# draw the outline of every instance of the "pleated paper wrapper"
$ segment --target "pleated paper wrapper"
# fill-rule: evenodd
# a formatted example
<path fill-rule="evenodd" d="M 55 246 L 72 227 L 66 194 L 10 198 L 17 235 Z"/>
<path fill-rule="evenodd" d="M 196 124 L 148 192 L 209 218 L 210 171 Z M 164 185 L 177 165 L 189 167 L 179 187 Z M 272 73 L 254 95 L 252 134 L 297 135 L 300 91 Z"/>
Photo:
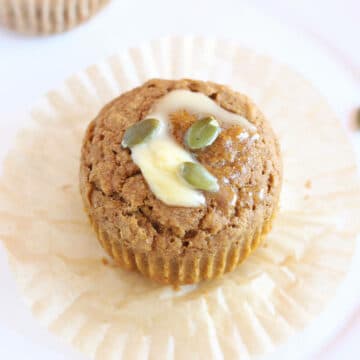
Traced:
<path fill-rule="evenodd" d="M 110 0 L 0 0 L 0 24 L 10 29 L 23 33 L 31 35 L 43 35 L 64 32 L 87 20 L 100 10 Z"/>
<path fill-rule="evenodd" d="M 155 42 L 111 57 L 106 61 L 68 79 L 61 89 L 50 92 L 33 111 L 31 122 L 19 135 L 13 149 L 5 161 L 0 191 L 0 235 L 7 249 L 16 280 L 27 303 L 36 317 L 51 330 L 92 358 L 101 359 L 218 359 L 245 359 L 270 352 L 313 320 L 331 299 L 348 270 L 354 253 L 356 236 L 359 230 L 358 213 L 360 193 L 352 150 L 338 120 L 329 106 L 313 87 L 298 74 L 269 58 L 229 43 L 195 38 L 171 38 Z M 264 112 L 280 139 L 284 163 L 284 180 L 279 214 L 264 246 L 260 248 L 233 272 L 213 281 L 182 287 L 178 290 L 157 284 L 134 272 L 128 272 L 104 261 L 105 253 L 100 246 L 83 210 L 78 185 L 80 147 L 85 128 L 105 104 L 113 98 L 153 77 L 178 79 L 183 77 L 220 82 L 250 96 Z"/>

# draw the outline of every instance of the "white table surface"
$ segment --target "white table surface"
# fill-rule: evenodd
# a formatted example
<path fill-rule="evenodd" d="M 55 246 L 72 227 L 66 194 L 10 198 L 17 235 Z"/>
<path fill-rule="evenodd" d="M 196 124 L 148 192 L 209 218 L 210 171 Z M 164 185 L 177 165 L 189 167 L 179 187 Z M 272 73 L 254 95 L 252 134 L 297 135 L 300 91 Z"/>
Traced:
<path fill-rule="evenodd" d="M 355 107 L 360 105 L 360 48 L 359 44 L 360 24 L 360 0 L 295 0 L 291 1 L 275 0 L 253 0 L 251 4 L 237 0 L 182 0 L 177 2 L 162 0 L 113 0 L 112 4 L 91 21 L 68 33 L 45 38 L 28 38 L 0 29 L 0 160 L 11 145 L 16 130 L 21 126 L 24 113 L 47 91 L 60 85 L 65 78 L 91 64 L 96 62 L 113 53 L 149 40 L 165 36 L 193 34 L 230 39 L 270 54 L 280 60 L 290 64 L 312 80 L 315 84 L 330 100 L 336 98 L 341 100 L 334 106 L 347 129 Z M 81 355 L 70 349 L 32 320 L 29 310 L 22 305 L 6 262 L 6 256 L 0 246 L 0 273 L 1 295 L 0 320 L 0 359 L 23 359 L 37 357 L 37 359 L 80 359 Z M 324 321 L 316 342 L 305 338 L 304 353 L 297 357 L 327 359 L 360 359 L 360 314 L 355 305 L 360 303 L 360 293 L 358 288 L 347 294 L 343 302 L 344 306 L 336 320 L 328 316 Z M 360 132 L 351 136 L 356 150 L 360 155 Z M 329 74 L 335 74 L 336 81 L 333 87 L 329 86 Z M 337 331 L 345 327 L 335 341 L 329 342 Z M 314 69 L 313 58 L 324 65 Z M 353 322 L 345 322 L 353 313 Z"/>

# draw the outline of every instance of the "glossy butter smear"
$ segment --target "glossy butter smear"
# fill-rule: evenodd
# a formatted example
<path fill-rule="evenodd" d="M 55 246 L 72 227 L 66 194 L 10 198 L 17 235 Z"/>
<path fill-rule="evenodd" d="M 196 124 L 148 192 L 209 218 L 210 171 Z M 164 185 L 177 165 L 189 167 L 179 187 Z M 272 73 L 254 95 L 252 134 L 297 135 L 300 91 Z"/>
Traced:
<path fill-rule="evenodd" d="M 212 100 L 202 93 L 197 93 L 186 90 L 173 90 L 155 103 L 146 118 L 157 118 L 160 122 L 160 128 L 156 135 L 148 141 L 132 147 L 132 159 L 139 167 L 152 192 L 155 196 L 166 204 L 172 206 L 197 207 L 205 204 L 205 197 L 203 193 L 193 188 L 183 180 L 179 174 L 179 166 L 186 161 L 196 162 L 191 153 L 186 150 L 177 143 L 170 134 L 169 125 L 169 115 L 180 110 L 184 110 L 192 114 L 201 114 L 212 115 L 221 123 L 226 123 L 230 125 L 238 125 L 251 132 L 255 132 L 256 128 L 248 120 L 241 116 L 230 112 L 222 108 Z"/>

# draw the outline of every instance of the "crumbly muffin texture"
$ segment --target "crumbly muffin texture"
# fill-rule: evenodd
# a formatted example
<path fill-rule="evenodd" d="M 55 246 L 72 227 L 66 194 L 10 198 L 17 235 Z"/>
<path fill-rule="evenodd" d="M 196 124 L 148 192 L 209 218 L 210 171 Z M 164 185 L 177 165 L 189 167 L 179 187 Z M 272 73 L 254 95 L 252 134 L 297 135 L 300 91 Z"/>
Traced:
<path fill-rule="evenodd" d="M 272 219 L 277 210 L 281 183 L 281 161 L 279 145 L 275 135 L 261 112 L 248 97 L 233 91 L 227 87 L 210 82 L 190 80 L 170 80 L 154 79 L 120 96 L 104 107 L 97 117 L 91 122 L 86 132 L 81 153 L 80 186 L 85 208 L 107 251 L 121 262 L 119 254 L 126 249 L 129 258 L 128 268 L 140 268 L 136 263 L 136 255 L 157 258 L 163 265 L 167 258 L 171 262 L 188 261 L 215 255 L 223 250 L 236 247 L 241 252 L 235 262 L 240 263 L 259 243 L 263 235 L 270 230 Z M 220 191 L 216 193 L 205 192 L 207 205 L 195 208 L 168 206 L 157 199 L 149 188 L 140 170 L 131 158 L 131 150 L 122 148 L 120 144 L 126 129 L 146 116 L 155 101 L 175 89 L 184 89 L 203 93 L 225 109 L 243 116 L 256 126 L 258 135 L 243 138 L 241 134 L 245 131 L 239 126 L 225 126 L 218 120 L 223 130 L 212 145 L 193 152 L 197 160 L 219 179 Z M 194 115 L 182 110 L 170 115 L 171 132 L 178 143 L 185 147 L 184 136 L 186 131 L 196 119 Z M 160 281 L 167 282 L 170 275 L 153 276 Z M 224 266 L 224 271 L 232 270 L 233 266 Z M 183 282 L 194 282 L 188 279 Z"/>

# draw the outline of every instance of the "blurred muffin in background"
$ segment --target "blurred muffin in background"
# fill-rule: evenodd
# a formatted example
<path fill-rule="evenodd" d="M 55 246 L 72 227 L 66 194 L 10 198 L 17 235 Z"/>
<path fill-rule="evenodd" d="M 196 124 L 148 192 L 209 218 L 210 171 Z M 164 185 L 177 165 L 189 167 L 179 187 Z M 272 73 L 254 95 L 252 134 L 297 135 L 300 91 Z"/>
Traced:
<path fill-rule="evenodd" d="M 43 35 L 64 32 L 76 26 L 90 18 L 102 8 L 110 0 L 0 0 L 0 25 L 22 33 L 36 35 Z"/>

